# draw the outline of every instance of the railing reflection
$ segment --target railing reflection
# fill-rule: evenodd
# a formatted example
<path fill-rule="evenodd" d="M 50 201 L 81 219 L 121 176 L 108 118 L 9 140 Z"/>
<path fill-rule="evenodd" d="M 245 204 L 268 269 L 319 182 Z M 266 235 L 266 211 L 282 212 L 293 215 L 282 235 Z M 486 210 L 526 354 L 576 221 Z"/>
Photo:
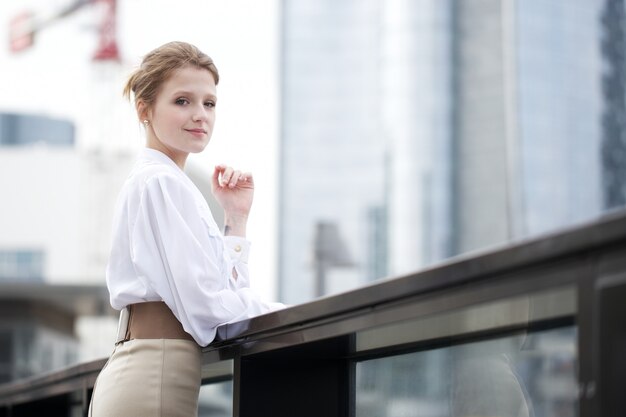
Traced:
<path fill-rule="evenodd" d="M 574 325 L 554 329 L 537 331 L 454 346 L 441 347 L 424 351 L 365 361 L 357 364 L 356 393 L 356 417 L 412 415 L 416 417 L 459 416 L 540 417 L 548 416 L 573 417 L 577 416 L 576 334 Z"/>
<path fill-rule="evenodd" d="M 224 381 L 222 382 L 206 384 L 201 387 L 199 399 L 198 417 L 229 417 L 233 415 L 232 410 L 233 387 L 232 381 Z"/>

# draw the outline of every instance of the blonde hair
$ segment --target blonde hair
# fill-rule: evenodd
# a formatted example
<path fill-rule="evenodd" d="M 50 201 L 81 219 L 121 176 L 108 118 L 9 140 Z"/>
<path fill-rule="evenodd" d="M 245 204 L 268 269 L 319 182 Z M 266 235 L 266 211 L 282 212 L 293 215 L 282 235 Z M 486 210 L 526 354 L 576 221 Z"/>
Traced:
<path fill-rule="evenodd" d="M 167 43 L 149 52 L 144 58 L 139 68 L 131 74 L 123 90 L 123 95 L 130 100 L 132 91 L 136 103 L 141 101 L 148 107 L 152 106 L 161 87 L 176 70 L 189 66 L 209 71 L 213 76 L 216 86 L 219 81 L 219 73 L 212 59 L 192 44 L 176 41 Z"/>

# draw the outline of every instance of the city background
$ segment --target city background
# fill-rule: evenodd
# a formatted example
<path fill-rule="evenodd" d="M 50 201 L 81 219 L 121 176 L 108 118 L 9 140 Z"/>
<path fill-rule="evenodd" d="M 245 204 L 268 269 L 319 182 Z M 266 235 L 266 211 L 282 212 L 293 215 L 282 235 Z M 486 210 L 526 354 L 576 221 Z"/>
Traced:
<path fill-rule="evenodd" d="M 0 31 L 0 190 L 2 201 L 0 231 L 0 294 L 6 311 L 29 313 L 0 322 L 2 343 L 13 346 L 0 360 L 5 380 L 109 354 L 116 320 L 103 289 L 113 202 L 143 138 L 131 105 L 120 97 L 125 78 L 146 52 L 170 40 L 190 41 L 214 58 L 221 73 L 217 126 L 207 151 L 191 159 L 187 170 L 221 218 L 207 190 L 212 165 L 223 161 L 254 172 L 257 186 L 248 235 L 255 249 L 250 261 L 254 289 L 266 298 L 294 304 L 419 270 L 451 258 L 491 249 L 592 220 L 626 204 L 626 86 L 624 0 L 316 0 L 166 1 L 128 0 L 87 2 L 63 17 L 51 18 L 75 3 L 71 0 L 33 0 L 0 4 L 5 31 Z M 575 361 L 574 330 L 535 339 L 534 343 L 562 347 L 566 363 Z M 28 47 L 12 52 L 11 39 L 20 27 L 39 20 L 45 22 Z M 45 320 L 31 305 L 52 305 L 56 316 Z M 368 390 L 368 379 L 380 369 L 374 364 L 359 374 Z M 442 367 L 446 352 L 431 352 Z M 381 388 L 388 394 L 399 391 L 394 384 Z"/>

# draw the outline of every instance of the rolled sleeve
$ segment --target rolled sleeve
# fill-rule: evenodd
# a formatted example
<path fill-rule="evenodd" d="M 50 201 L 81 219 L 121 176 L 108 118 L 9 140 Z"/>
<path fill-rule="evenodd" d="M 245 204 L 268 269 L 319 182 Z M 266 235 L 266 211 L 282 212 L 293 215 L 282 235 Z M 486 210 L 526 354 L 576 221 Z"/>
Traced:
<path fill-rule="evenodd" d="M 251 244 L 248 240 L 242 237 L 236 236 L 225 236 L 224 240 L 229 258 L 236 264 L 241 262 L 247 264 L 249 256 L 250 248 Z"/>

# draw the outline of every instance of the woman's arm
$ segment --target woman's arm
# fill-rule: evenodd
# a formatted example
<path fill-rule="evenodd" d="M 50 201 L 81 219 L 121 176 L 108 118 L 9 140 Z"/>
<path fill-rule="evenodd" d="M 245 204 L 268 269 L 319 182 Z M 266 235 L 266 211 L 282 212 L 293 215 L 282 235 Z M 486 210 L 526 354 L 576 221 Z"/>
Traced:
<path fill-rule="evenodd" d="M 145 280 L 172 310 L 185 329 L 201 346 L 212 342 L 218 326 L 272 311 L 276 307 L 263 301 L 246 284 L 248 279 L 235 280 L 233 276 L 233 263 L 227 259 L 225 243 L 219 231 L 210 227 L 200 214 L 197 200 L 178 178 L 166 174 L 149 180 L 142 195 L 139 211 L 131 232 L 131 246 L 134 268 L 140 279 Z M 246 199 L 242 198 L 227 197 L 228 201 L 235 206 Z M 250 194 L 248 189 L 237 195 Z"/>

